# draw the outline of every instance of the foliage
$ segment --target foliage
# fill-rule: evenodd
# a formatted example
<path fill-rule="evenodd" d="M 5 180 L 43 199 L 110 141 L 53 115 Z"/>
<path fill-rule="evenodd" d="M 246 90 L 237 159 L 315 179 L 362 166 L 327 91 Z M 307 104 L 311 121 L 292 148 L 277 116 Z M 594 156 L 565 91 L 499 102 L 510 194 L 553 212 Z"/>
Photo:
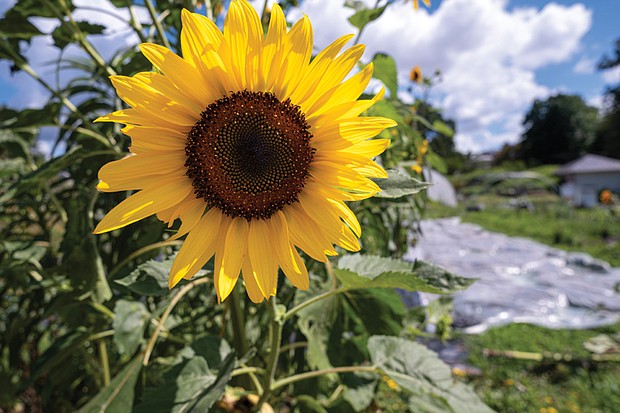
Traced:
<path fill-rule="evenodd" d="M 523 123 L 525 130 L 521 143 L 521 149 L 520 158 L 530 164 L 564 163 L 583 155 L 590 147 L 594 139 L 595 130 L 598 116 L 596 108 L 587 105 L 580 96 L 559 94 L 544 100 L 535 100 L 531 108 L 525 116 Z"/>
<path fill-rule="evenodd" d="M 614 85 L 610 85 L 606 93 L 606 98 L 608 106 L 598 126 L 596 133 L 596 138 L 592 147 L 593 152 L 615 158 L 620 159 L 620 82 Z M 620 38 L 615 41 L 614 57 L 604 56 L 599 65 L 599 70 L 610 70 L 617 69 L 620 65 Z"/>
<path fill-rule="evenodd" d="M 620 365 L 616 362 L 596 362 L 588 361 L 590 354 L 583 345 L 588 340 L 600 334 L 613 334 L 620 331 L 620 324 L 589 330 L 553 330 L 526 324 L 514 324 L 489 330 L 478 336 L 469 336 L 464 338 L 466 344 L 471 350 L 468 361 L 481 369 L 481 376 L 468 378 L 490 406 L 500 412 L 539 413 L 544 408 L 554 407 L 558 412 L 604 412 L 613 411 L 620 402 L 620 392 L 617 385 L 617 378 L 620 373 Z M 484 357 L 484 349 L 499 350 L 515 350 L 527 352 L 548 352 L 573 356 L 571 361 L 531 361 L 500 357 Z"/>
<path fill-rule="evenodd" d="M 447 293 L 466 287 L 470 281 L 423 262 L 409 263 L 397 259 L 403 254 L 425 201 L 421 196 L 412 197 L 427 186 L 409 167 L 414 159 L 440 168 L 442 159 L 424 148 L 425 133 L 451 135 L 453 130 L 440 119 L 427 119 L 397 98 L 398 84 L 395 61 L 387 54 L 375 55 L 375 77 L 386 85 L 391 94 L 368 113 L 397 119 L 399 127 L 383 136 L 392 139 L 392 148 L 381 160 L 391 171 L 389 178 L 378 182 L 382 189 L 381 197 L 353 205 L 364 229 L 363 250 L 367 255 L 346 256 L 323 267 L 314 262 L 311 268 L 311 291 L 296 291 L 281 281 L 277 301 L 256 306 L 241 298 L 240 286 L 224 304 L 217 304 L 210 277 L 213 266 L 209 262 L 193 281 L 184 281 L 168 292 L 166 282 L 172 259 L 182 241 L 169 241 L 169 231 L 153 218 L 101 236 L 92 236 L 93 224 L 127 196 L 123 193 L 100 196 L 95 189 L 99 167 L 107 162 L 124 156 L 129 142 L 116 125 L 92 123 L 96 116 L 123 108 L 114 96 L 108 77 L 117 73 L 128 75 L 153 69 L 133 46 L 119 49 L 110 60 L 102 57 L 90 40 L 106 31 L 101 26 L 73 19 L 73 11 L 80 8 L 69 1 L 18 0 L 0 22 L 0 58 L 8 61 L 14 71 L 24 71 L 50 92 L 49 100 L 33 110 L 0 109 L 0 331 L 0 408 L 6 411 L 102 412 L 147 411 L 165 412 L 231 410 L 245 403 L 268 402 L 278 410 L 309 411 L 365 411 L 382 398 L 384 378 L 390 377 L 401 384 L 397 392 L 413 411 L 461 411 L 462 406 L 478 411 L 485 408 L 470 389 L 453 382 L 448 369 L 429 350 L 403 337 L 406 310 L 395 288 Z M 126 27 L 144 42 L 160 42 L 178 52 L 181 8 L 204 7 L 205 15 L 219 21 L 226 2 L 111 1 L 129 17 Z M 59 22 L 49 34 L 59 51 L 70 47 L 83 53 L 78 58 L 60 55 L 55 67 L 70 77 L 56 86 L 41 77 L 22 54 L 32 38 L 45 35 L 29 21 L 40 16 Z M 388 2 L 374 9 L 357 9 L 352 22 L 361 30 L 392 3 Z M 42 127 L 51 127 L 54 132 L 51 153 L 41 154 L 36 149 Z M 151 16 L 147 23 L 135 20 L 137 8 Z M 401 367 L 389 361 L 398 357 L 410 363 Z M 296 0 L 283 1 L 284 11 L 297 4 Z M 268 25 L 269 14 L 263 13 L 263 24 Z M 225 404 L 232 393 L 232 407 Z"/>
<path fill-rule="evenodd" d="M 573 208 L 556 195 L 547 193 L 538 195 L 533 194 L 521 199 L 533 207 L 529 209 L 519 208 L 515 204 L 511 207 L 507 198 L 495 195 L 479 196 L 454 209 L 436 204 L 430 205 L 426 211 L 426 217 L 437 218 L 458 215 L 462 221 L 474 223 L 486 229 L 514 236 L 526 237 L 564 250 L 585 252 L 614 266 L 620 266 L 620 251 L 617 246 L 620 235 L 620 223 L 612 211 L 606 208 L 578 209 Z M 482 210 L 468 210 L 468 205 L 483 204 Z"/>

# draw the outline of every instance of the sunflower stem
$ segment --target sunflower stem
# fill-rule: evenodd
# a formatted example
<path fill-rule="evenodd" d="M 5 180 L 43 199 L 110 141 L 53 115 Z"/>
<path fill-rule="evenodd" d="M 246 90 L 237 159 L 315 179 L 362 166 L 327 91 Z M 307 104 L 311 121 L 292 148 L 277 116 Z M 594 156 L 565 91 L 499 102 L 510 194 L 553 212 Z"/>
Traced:
<path fill-rule="evenodd" d="M 160 20 L 161 16 L 157 16 L 157 13 L 151 0 L 145 0 L 145 5 L 154 24 L 159 34 L 159 36 L 162 41 L 164 46 L 169 49 L 172 49 L 162 25 Z"/>
<path fill-rule="evenodd" d="M 130 15 L 129 24 L 133 27 L 135 32 L 136 32 L 140 39 L 141 43 L 146 43 L 147 41 L 146 37 L 145 37 L 143 32 L 143 28 L 136 14 L 135 9 L 131 0 L 127 0 L 127 7 L 129 11 Z"/>
<path fill-rule="evenodd" d="M 357 45 L 360 40 L 362 34 L 366 26 L 363 26 L 359 31 L 355 39 L 353 44 L 356 45 Z M 373 8 L 373 9 L 377 9 L 378 8 L 380 3 L 381 3 L 381 0 L 376 0 L 375 4 Z"/>
<path fill-rule="evenodd" d="M 268 4 L 269 0 L 264 0 L 262 11 L 260 20 L 265 31 L 269 24 L 269 19 L 267 18 L 268 8 Z"/>
<path fill-rule="evenodd" d="M 230 296 L 230 305 L 231 317 L 233 332 L 233 345 L 237 354 L 241 357 L 248 353 L 249 347 L 245 332 L 245 319 L 241 305 L 239 286 L 236 286 L 233 290 Z"/>
<path fill-rule="evenodd" d="M 277 381 L 272 384 L 272 390 L 274 390 L 296 382 L 328 374 L 337 373 L 366 372 L 378 373 L 378 368 L 373 366 L 345 366 L 343 367 L 337 367 L 326 369 L 307 372 L 287 377 Z"/>
<path fill-rule="evenodd" d="M 103 383 L 105 387 L 109 386 L 111 380 L 109 362 L 108 354 L 106 344 L 104 340 L 100 339 L 98 342 L 98 346 L 100 362 L 102 367 Z"/>
<path fill-rule="evenodd" d="M 106 71 L 108 75 L 112 76 L 117 74 L 105 61 L 103 58 L 90 42 L 75 20 L 73 19 L 72 12 L 64 0 L 60 0 L 59 3 L 63 9 L 64 15 L 56 8 L 52 2 L 48 0 L 44 0 L 45 5 L 60 21 L 64 21 L 65 17 L 72 26 L 72 30 L 75 35 L 77 40 L 83 49 L 102 69 Z"/>
<path fill-rule="evenodd" d="M 231 377 L 234 377 L 245 374 L 249 377 L 255 389 L 258 394 L 263 394 L 263 388 L 256 374 L 263 376 L 267 373 L 265 370 L 261 368 L 248 366 L 242 363 L 240 368 L 233 370 Z"/>
<path fill-rule="evenodd" d="M 113 279 L 114 275 L 123 268 L 130 262 L 141 255 L 150 251 L 161 248 L 178 245 L 182 245 L 182 241 L 178 240 L 167 240 L 148 245 L 137 250 L 133 252 L 124 259 L 111 270 L 108 275 L 108 278 Z"/>
<path fill-rule="evenodd" d="M 299 304 L 288 311 L 283 315 L 283 319 L 286 320 L 288 319 L 298 312 L 307 307 L 319 301 L 330 297 L 334 295 L 339 294 L 346 291 L 346 288 L 341 287 L 341 288 L 336 289 L 328 291 L 313 297 Z"/>
<path fill-rule="evenodd" d="M 169 316 L 173 309 L 180 300 L 185 295 L 193 288 L 198 285 L 207 283 L 211 281 L 211 279 L 207 277 L 203 277 L 193 281 L 181 288 L 177 294 L 173 298 L 161 317 L 154 331 L 149 340 L 145 349 L 143 361 L 143 366 L 147 366 L 156 342 L 164 326 L 165 321 Z"/>
<path fill-rule="evenodd" d="M 213 7 L 211 1 L 212 0 L 205 0 L 205 3 L 206 17 L 212 21 L 215 22 L 215 19 L 213 11 Z"/>
<path fill-rule="evenodd" d="M 262 386 L 264 390 L 255 408 L 255 411 L 259 412 L 263 404 L 268 400 L 271 395 L 273 390 L 272 385 L 275 375 L 279 358 L 281 341 L 284 319 L 283 315 L 278 313 L 276 298 L 275 296 L 270 299 L 271 304 L 269 307 L 269 315 L 271 320 L 270 329 L 270 347 L 269 360 L 267 364 L 266 372 Z"/>

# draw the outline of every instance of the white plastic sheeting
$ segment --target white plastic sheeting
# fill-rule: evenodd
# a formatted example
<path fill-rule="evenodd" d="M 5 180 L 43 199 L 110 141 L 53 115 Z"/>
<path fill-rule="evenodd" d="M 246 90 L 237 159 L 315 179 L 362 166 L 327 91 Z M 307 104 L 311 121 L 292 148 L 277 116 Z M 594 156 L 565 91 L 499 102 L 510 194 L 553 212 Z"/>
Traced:
<path fill-rule="evenodd" d="M 469 333 L 479 333 L 491 326 L 515 322 L 531 323 L 553 328 L 590 328 L 620 321 L 620 294 L 616 291 L 620 286 L 620 268 L 610 268 L 608 264 L 581 253 L 567 253 L 527 239 L 512 237 L 487 231 L 476 225 L 461 223 L 458 217 L 438 220 L 423 221 L 421 227 L 423 233 L 415 248 L 410 249 L 405 258 L 411 260 L 420 258 L 445 268 L 462 276 L 480 279 L 467 289 L 454 295 L 454 319 L 456 325 Z M 431 299 L 433 295 L 423 294 L 420 298 L 422 303 Z"/>
<path fill-rule="evenodd" d="M 432 184 L 426 191 L 428 197 L 432 200 L 451 207 L 457 207 L 457 199 L 455 190 L 453 186 L 447 178 L 436 170 L 428 168 L 424 168 L 424 179 Z"/>

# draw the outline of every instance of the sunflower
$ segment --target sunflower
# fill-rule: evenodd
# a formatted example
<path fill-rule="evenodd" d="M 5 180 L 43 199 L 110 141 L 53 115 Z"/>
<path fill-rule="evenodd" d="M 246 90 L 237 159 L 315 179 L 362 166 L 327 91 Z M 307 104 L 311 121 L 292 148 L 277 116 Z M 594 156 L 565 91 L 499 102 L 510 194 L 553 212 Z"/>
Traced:
<path fill-rule="evenodd" d="M 250 299 L 256 303 L 275 294 L 279 268 L 296 288 L 309 288 L 308 272 L 298 250 L 318 261 L 327 262 L 327 256 L 337 255 L 334 245 L 358 252 L 361 229 L 357 219 L 343 201 L 355 201 L 374 196 L 380 189 L 370 178 L 387 178 L 385 171 L 371 159 L 386 150 L 388 139 L 369 139 L 396 123 L 383 117 L 358 117 L 383 96 L 383 90 L 369 100 L 357 100 L 372 78 L 373 64 L 369 64 L 356 74 L 344 80 L 362 56 L 365 47 L 357 44 L 339 53 L 354 35 L 342 36 L 312 59 L 313 33 L 308 17 L 301 18 L 288 32 L 283 11 L 274 3 L 267 33 L 263 33 L 259 16 L 247 0 L 232 0 L 222 31 L 206 17 L 183 10 L 181 40 L 183 58 L 157 44 L 141 44 L 141 52 L 159 71 L 110 77 L 119 97 L 131 107 L 101 117 L 96 121 L 124 123 L 123 132 L 132 139 L 131 155 L 100 168 L 98 190 L 105 192 L 138 190 L 112 210 L 96 225 L 95 234 L 115 230 L 154 214 L 170 226 L 178 219 L 182 222 L 173 239 L 187 236 L 172 265 L 168 287 L 173 288 L 182 278 L 189 279 L 214 256 L 214 285 L 220 301 L 228 297 L 241 273 Z"/>

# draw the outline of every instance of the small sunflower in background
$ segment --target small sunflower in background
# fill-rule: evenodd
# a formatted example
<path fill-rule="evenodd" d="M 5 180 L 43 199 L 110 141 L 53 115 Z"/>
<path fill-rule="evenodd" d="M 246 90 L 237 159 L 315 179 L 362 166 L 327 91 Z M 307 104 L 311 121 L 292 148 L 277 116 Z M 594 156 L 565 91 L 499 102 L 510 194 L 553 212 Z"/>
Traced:
<path fill-rule="evenodd" d="M 358 44 L 340 52 L 353 35 L 342 36 L 311 60 L 314 32 L 307 16 L 288 29 L 280 6 L 273 4 L 268 31 L 264 36 L 259 16 L 246 0 L 232 0 L 222 31 L 205 16 L 182 11 L 181 57 L 157 44 L 141 44 L 141 52 L 159 71 L 140 73 L 132 77 L 115 76 L 111 79 L 119 97 L 131 107 L 100 117 L 97 121 L 127 124 L 122 131 L 132 138 L 131 156 L 104 165 L 99 172 L 98 189 L 104 192 L 138 190 L 112 210 L 96 225 L 95 234 L 115 230 L 154 214 L 169 225 L 179 218 L 182 224 L 173 238 L 187 236 L 171 268 L 168 287 L 173 288 L 182 278 L 189 279 L 214 256 L 214 285 L 220 301 L 228 297 L 241 273 L 251 301 L 258 302 L 275 295 L 279 267 L 296 288 L 308 289 L 308 272 L 298 250 L 321 262 L 336 254 L 335 245 L 358 252 L 361 229 L 357 218 L 344 202 L 369 198 L 381 190 L 370 178 L 387 178 L 386 172 L 371 159 L 386 150 L 390 140 L 370 139 L 396 122 L 386 118 L 358 116 L 383 97 L 383 90 L 372 99 L 357 100 L 369 83 L 373 70 L 372 63 L 344 81 L 363 55 L 364 47 Z"/>
<path fill-rule="evenodd" d="M 421 143 L 418 148 L 417 155 L 413 165 L 411 167 L 412 170 L 418 174 L 422 174 L 423 170 L 424 161 L 425 157 L 428 152 L 429 144 L 428 140 L 424 139 Z"/>
<path fill-rule="evenodd" d="M 414 66 L 411 70 L 409 76 L 409 77 L 412 82 L 421 83 L 423 80 L 422 72 L 420 67 L 418 66 Z"/>
<path fill-rule="evenodd" d="M 413 5 L 415 10 L 417 11 L 419 8 L 419 0 L 413 0 Z M 426 7 L 430 7 L 431 5 L 431 4 L 430 0 L 422 0 Z"/>
<path fill-rule="evenodd" d="M 614 196 L 612 192 L 608 189 L 605 189 L 600 192 L 599 199 L 601 204 L 605 205 L 609 205 L 613 204 Z"/>

